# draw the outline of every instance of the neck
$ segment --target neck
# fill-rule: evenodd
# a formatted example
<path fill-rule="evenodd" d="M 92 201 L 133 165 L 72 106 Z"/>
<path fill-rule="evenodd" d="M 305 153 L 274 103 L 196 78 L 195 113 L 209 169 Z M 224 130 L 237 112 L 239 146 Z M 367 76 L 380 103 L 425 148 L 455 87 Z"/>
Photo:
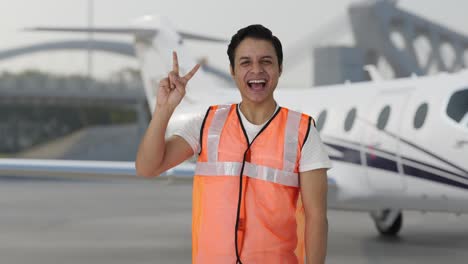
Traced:
<path fill-rule="evenodd" d="M 253 124 L 258 125 L 262 124 L 268 121 L 273 114 L 276 108 L 276 103 L 274 100 L 270 100 L 262 103 L 254 103 L 247 101 L 242 101 L 240 105 L 240 110 L 243 114 L 247 120 Z"/>

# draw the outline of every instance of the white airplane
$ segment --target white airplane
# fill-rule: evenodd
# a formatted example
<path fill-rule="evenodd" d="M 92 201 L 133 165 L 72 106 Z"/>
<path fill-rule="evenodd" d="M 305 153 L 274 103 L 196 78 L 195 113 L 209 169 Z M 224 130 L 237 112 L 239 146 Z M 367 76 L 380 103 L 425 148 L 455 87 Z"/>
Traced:
<path fill-rule="evenodd" d="M 389 236 L 396 235 L 402 227 L 402 210 L 447 212 L 457 214 L 468 213 L 468 71 L 417 78 L 413 77 L 388 81 L 380 80 L 375 71 L 369 69 L 374 81 L 312 88 L 277 90 L 275 96 L 280 105 L 310 114 L 316 119 L 317 127 L 333 161 L 333 168 L 328 172 L 329 194 L 328 206 L 333 209 L 369 212 L 380 234 Z M 52 28 L 37 28 L 43 30 L 128 34 L 135 35 L 135 47 L 141 66 L 146 95 L 152 113 L 155 106 L 155 88 L 159 79 L 170 71 L 172 63 L 172 51 L 177 50 L 182 73 L 196 64 L 182 43 L 184 38 L 215 40 L 201 36 L 177 32 L 165 19 L 161 18 L 157 22 L 148 20 L 146 25 L 133 28 L 100 28 L 90 29 Z M 135 176 L 134 162 L 106 162 L 0 159 L 0 175 L 83 175 L 93 177 Z M 171 119 L 169 131 L 173 131 L 194 114 L 204 113 L 209 105 L 239 102 L 240 96 L 236 89 L 221 87 L 207 74 L 200 69 L 189 84 L 186 95 Z M 168 174 L 193 175 L 193 164 L 182 164 Z"/>

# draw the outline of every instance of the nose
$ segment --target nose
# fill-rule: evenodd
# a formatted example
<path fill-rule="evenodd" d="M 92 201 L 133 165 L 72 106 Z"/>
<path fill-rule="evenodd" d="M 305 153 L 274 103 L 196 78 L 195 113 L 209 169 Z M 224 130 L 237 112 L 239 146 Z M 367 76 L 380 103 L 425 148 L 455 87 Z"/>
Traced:
<path fill-rule="evenodd" d="M 260 62 L 254 62 L 252 65 L 252 72 L 255 73 L 260 73 L 264 71 L 263 68 L 263 67 Z"/>

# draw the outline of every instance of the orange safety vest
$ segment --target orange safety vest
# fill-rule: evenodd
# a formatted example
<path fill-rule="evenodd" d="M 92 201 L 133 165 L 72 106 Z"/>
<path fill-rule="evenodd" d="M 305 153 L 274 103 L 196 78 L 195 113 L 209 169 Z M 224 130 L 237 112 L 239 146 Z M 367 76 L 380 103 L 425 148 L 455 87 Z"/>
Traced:
<path fill-rule="evenodd" d="M 236 105 L 222 105 L 209 107 L 201 128 L 200 143 L 201 148 L 195 172 L 193 190 L 192 229 L 192 263 L 202 264 L 221 263 L 235 264 L 239 257 L 243 264 L 270 263 L 304 263 L 304 213 L 299 193 L 299 176 L 298 172 L 301 150 L 307 136 L 311 120 L 309 116 L 284 108 L 279 108 L 249 145 Z"/>

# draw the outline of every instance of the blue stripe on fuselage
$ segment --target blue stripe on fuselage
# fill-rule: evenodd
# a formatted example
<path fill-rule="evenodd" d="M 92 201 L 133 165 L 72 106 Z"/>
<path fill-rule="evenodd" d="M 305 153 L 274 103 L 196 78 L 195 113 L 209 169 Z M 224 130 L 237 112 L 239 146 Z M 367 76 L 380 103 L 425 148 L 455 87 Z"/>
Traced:
<path fill-rule="evenodd" d="M 467 179 L 467 176 L 460 175 L 432 165 L 412 159 L 406 157 L 402 157 L 403 163 L 403 174 L 406 175 L 415 177 L 448 185 L 461 188 L 468 189 L 468 184 L 457 181 L 429 171 L 426 169 L 420 169 L 405 163 L 405 161 L 409 161 L 426 168 L 439 170 L 440 171 L 463 179 Z M 398 156 L 394 153 L 373 148 L 372 154 L 366 151 L 366 159 L 368 167 L 398 173 L 398 168 L 396 160 Z M 325 144 L 333 149 L 342 153 L 342 156 L 329 156 L 332 160 L 350 163 L 360 165 L 364 165 L 361 161 L 361 157 L 359 149 L 357 149 L 335 143 L 331 143 L 324 141 Z M 345 142 L 354 146 L 358 146 L 358 144 L 340 139 L 338 140 Z M 388 156 L 389 155 L 396 159 L 394 160 L 382 156 L 380 153 L 384 153 Z"/>

